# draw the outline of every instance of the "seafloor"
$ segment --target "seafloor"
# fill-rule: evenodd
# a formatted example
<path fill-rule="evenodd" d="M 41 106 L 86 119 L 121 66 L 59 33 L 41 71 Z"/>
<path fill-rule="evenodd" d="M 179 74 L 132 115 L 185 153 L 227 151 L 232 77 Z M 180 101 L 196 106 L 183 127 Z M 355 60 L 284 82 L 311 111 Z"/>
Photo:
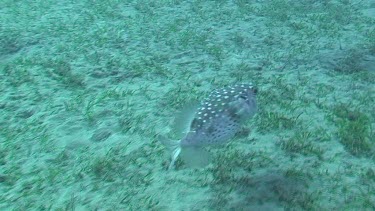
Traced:
<path fill-rule="evenodd" d="M 104 1 L 0 0 L 0 210 L 247 210 L 375 210 L 375 0 L 195 0 L 191 1 L 175 0 L 148 1 L 144 0 L 108 0 Z M 209 166 L 199 169 L 188 168 L 181 160 L 174 171 L 166 171 L 170 156 L 154 136 L 169 133 L 175 115 L 185 104 L 202 99 L 211 90 L 239 82 L 254 82 L 258 88 L 259 113 L 244 127 L 244 131 L 227 145 L 211 149 L 214 159 Z"/>

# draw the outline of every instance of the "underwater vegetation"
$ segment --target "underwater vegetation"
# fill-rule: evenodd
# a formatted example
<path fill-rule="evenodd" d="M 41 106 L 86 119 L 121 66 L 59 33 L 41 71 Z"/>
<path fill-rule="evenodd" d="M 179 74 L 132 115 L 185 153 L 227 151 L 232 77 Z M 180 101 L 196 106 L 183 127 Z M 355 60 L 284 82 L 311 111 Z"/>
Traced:
<path fill-rule="evenodd" d="M 338 104 L 333 109 L 333 113 L 335 117 L 332 121 L 334 122 L 337 128 L 337 136 L 340 142 L 344 146 L 347 151 L 356 156 L 372 156 L 375 151 L 375 135 L 373 127 L 372 129 L 370 118 L 364 113 L 357 109 L 353 109 L 350 104 Z"/>
<path fill-rule="evenodd" d="M 372 16 L 375 6 L 372 1 L 342 0 L 280 0 L 266 1 L 232 0 L 193 1 L 175 0 L 151 1 L 147 0 L 65 1 L 25 1 L 1 0 L 0 7 L 0 210 L 280 210 L 375 210 L 374 126 L 375 118 L 375 64 L 375 20 Z M 203 169 L 190 169 L 179 159 L 176 163 L 176 171 L 166 171 L 169 156 L 155 134 L 168 133 L 175 113 L 186 103 L 203 100 L 203 96 L 211 90 L 232 84 L 252 81 L 260 88 L 257 97 L 258 111 L 234 140 L 218 149 L 209 149 L 214 161 Z"/>

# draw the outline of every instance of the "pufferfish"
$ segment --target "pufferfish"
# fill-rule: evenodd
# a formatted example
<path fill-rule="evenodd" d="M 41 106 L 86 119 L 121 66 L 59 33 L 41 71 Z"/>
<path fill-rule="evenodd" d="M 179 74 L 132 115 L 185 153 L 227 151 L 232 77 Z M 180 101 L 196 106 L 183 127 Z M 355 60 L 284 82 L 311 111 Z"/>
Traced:
<path fill-rule="evenodd" d="M 236 84 L 212 91 L 197 107 L 190 107 L 181 113 L 176 119 L 175 123 L 176 131 L 185 137 L 178 141 L 171 140 L 163 136 L 159 135 L 159 139 L 171 152 L 171 161 L 168 169 L 172 169 L 177 159 L 180 155 L 187 164 L 194 167 L 203 167 L 209 163 L 210 157 L 208 153 L 205 149 L 208 146 L 213 146 L 228 143 L 238 133 L 245 122 L 255 115 L 257 108 L 256 97 L 257 89 L 251 84 Z"/>

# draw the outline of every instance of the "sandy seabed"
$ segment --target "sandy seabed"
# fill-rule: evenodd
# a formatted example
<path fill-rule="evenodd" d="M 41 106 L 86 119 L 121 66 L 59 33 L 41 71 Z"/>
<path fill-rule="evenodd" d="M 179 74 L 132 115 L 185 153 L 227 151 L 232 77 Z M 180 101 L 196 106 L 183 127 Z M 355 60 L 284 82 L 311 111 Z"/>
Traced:
<path fill-rule="evenodd" d="M 202 1 L 163 0 L 155 1 L 138 0 L 78 1 L 26 1 L 2 0 L 0 6 L 0 210 L 375 210 L 375 1 L 345 0 L 307 1 L 287 0 L 220 0 Z M 259 110 L 256 116 L 244 126 L 244 131 L 228 144 L 210 149 L 214 159 L 206 168 L 190 169 L 179 160 L 175 170 L 167 171 L 169 155 L 155 137 L 160 133 L 172 136 L 173 118 L 184 105 L 200 100 L 214 89 L 240 82 L 252 82 L 259 88 L 258 99 Z"/>

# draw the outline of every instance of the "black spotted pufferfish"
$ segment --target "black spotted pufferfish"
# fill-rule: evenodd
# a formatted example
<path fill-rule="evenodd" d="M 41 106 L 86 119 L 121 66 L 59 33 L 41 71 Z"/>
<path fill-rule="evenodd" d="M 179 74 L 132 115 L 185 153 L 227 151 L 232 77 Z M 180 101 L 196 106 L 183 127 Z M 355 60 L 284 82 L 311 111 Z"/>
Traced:
<path fill-rule="evenodd" d="M 172 167 L 180 154 L 182 158 L 189 166 L 201 167 L 207 165 L 209 161 L 209 155 L 205 148 L 207 146 L 223 144 L 229 142 L 241 128 L 244 122 L 254 116 L 257 110 L 256 97 L 257 89 L 251 84 L 237 84 L 212 91 L 198 106 L 181 113 L 175 124 L 180 128 L 185 124 L 189 124 L 179 132 L 185 136 L 179 141 L 173 141 L 159 135 L 159 139 L 165 146 L 171 150 L 172 154 L 172 159 L 168 169 L 174 168 Z"/>

